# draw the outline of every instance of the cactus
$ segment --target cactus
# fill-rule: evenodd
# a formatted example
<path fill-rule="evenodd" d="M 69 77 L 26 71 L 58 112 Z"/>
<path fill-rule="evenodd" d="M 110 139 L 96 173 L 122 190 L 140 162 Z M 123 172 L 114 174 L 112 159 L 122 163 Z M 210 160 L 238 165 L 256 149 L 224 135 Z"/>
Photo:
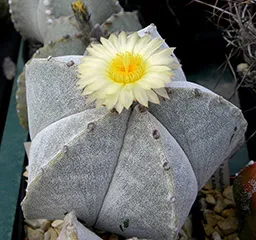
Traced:
<path fill-rule="evenodd" d="M 70 6 L 73 0 L 10 0 L 9 3 L 10 4 L 11 16 L 15 27 L 21 34 L 25 38 L 38 41 L 43 43 L 46 35 L 48 27 L 57 19 L 62 16 L 67 16 L 74 15 Z M 117 13 L 122 10 L 121 6 L 119 5 L 118 1 L 112 0 L 99 1 L 93 0 L 83 0 L 86 6 L 91 17 L 92 24 L 95 25 L 96 23 L 101 24 L 109 17 L 114 13 Z"/>
<path fill-rule="evenodd" d="M 239 238 L 242 240 L 256 240 L 256 162 L 250 161 L 238 174 L 234 181 L 233 188 L 234 196 L 237 208 L 239 220 L 240 220 Z"/>
<path fill-rule="evenodd" d="M 56 1 L 44 0 L 31 2 L 27 0 L 19 1 L 13 0 L 15 1 L 9 1 L 12 14 L 12 19 L 16 28 L 25 38 L 43 43 L 43 47 L 38 49 L 33 55 L 32 58 L 39 58 L 51 56 L 76 55 L 82 55 L 89 43 L 90 33 L 92 29 L 97 23 L 101 24 L 100 28 L 103 34 L 107 36 L 112 32 L 124 30 L 127 31 L 137 31 L 142 27 L 137 16 L 137 12 L 125 12 L 121 7 L 118 2 L 112 0 L 104 1 L 102 6 L 102 1 L 89 0 L 84 1 L 86 9 L 83 11 L 88 11 L 90 15 L 90 21 L 79 22 L 79 16 L 77 17 L 79 9 L 74 8 L 72 13 L 71 3 L 74 1 Z M 18 78 L 19 81 L 18 88 L 16 95 L 17 103 L 17 113 L 21 126 L 28 130 L 26 95 L 25 80 L 24 72 Z M 35 18 L 34 12 L 37 7 L 39 12 L 38 19 L 38 24 L 31 23 L 31 18 Z M 17 12 L 19 8 L 28 11 L 26 16 Z"/>
<path fill-rule="evenodd" d="M 175 240 L 189 213 L 198 191 L 207 181 L 224 159 L 227 159 L 242 145 L 247 124 L 238 108 L 206 88 L 193 83 L 187 82 L 181 68 L 176 71 L 176 77 L 169 87 L 169 99 L 163 100 L 160 106 L 151 104 L 147 110 L 137 105 L 119 114 L 107 111 L 105 108 L 95 109 L 94 104 L 84 105 L 85 99 L 74 86 L 77 81 L 76 67 L 82 56 L 66 56 L 50 59 L 32 59 L 26 67 L 26 81 L 30 135 L 32 140 L 29 157 L 29 171 L 27 193 L 21 205 L 26 218 L 37 218 L 58 219 L 63 218 L 66 212 L 74 211 L 77 217 L 85 222 L 86 226 L 109 231 L 128 237 L 135 237 L 150 239 Z M 159 36 L 154 25 L 138 31 L 140 35 L 149 34 L 153 37 Z"/>

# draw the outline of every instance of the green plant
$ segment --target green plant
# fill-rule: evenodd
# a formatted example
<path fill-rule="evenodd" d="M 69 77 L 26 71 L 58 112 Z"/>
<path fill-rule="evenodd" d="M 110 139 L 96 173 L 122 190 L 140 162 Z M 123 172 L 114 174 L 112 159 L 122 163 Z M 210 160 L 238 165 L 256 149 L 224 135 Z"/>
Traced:
<path fill-rule="evenodd" d="M 74 210 L 78 218 L 84 221 L 86 225 L 109 231 L 128 237 L 135 237 L 154 239 L 175 240 L 188 215 L 197 193 L 223 161 L 230 158 L 243 143 L 245 130 L 247 125 L 240 110 L 226 100 L 201 86 L 187 81 L 181 68 L 176 69 L 173 81 L 167 88 L 168 98 L 161 98 L 161 104 L 149 104 L 148 108 L 136 104 L 119 114 L 114 111 L 108 111 L 104 108 L 95 109 L 95 103 L 85 104 L 87 97 L 82 96 L 75 86 L 78 80 L 76 69 L 83 56 L 65 56 L 57 58 L 34 59 L 26 66 L 26 81 L 29 124 L 32 141 L 29 157 L 29 173 L 27 195 L 21 204 L 26 218 L 36 218 L 59 219 L 64 217 L 65 213 Z M 160 37 L 153 24 L 139 31 L 139 35 L 148 34 L 151 38 Z M 163 43 L 162 49 L 168 46 Z"/>

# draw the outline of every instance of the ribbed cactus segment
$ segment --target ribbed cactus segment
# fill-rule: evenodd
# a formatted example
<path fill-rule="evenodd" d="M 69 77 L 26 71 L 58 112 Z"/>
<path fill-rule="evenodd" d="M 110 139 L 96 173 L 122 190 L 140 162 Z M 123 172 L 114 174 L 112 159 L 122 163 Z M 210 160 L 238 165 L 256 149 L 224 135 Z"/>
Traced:
<path fill-rule="evenodd" d="M 74 210 L 79 218 L 86 222 L 87 226 L 92 226 L 96 220 L 114 171 L 122 144 L 126 129 L 129 113 L 120 115 L 102 110 L 90 109 L 64 118 L 50 125 L 37 134 L 33 141 L 30 150 L 30 167 L 28 194 L 22 204 L 24 213 L 26 218 L 36 218 L 40 217 L 50 219 L 63 218 L 65 213 Z M 38 151 L 43 145 L 44 151 L 40 151 L 38 156 Z"/>
<path fill-rule="evenodd" d="M 118 115 L 116 111 L 109 112 L 103 107 L 97 110 L 91 105 L 85 105 L 85 98 L 76 87 L 77 79 L 76 65 L 82 56 L 66 56 L 61 58 L 34 59 L 26 66 L 26 81 L 30 135 L 32 139 L 29 157 L 29 170 L 27 193 L 22 203 L 25 218 L 45 218 L 49 219 L 64 218 L 65 213 L 75 210 L 77 217 L 90 226 L 120 234 L 125 237 L 136 237 L 148 239 L 175 240 L 180 229 L 183 225 L 200 188 L 224 160 L 229 158 L 243 143 L 246 123 L 240 110 L 230 103 L 202 86 L 187 82 L 181 68 L 176 71 L 177 75 L 167 89 L 170 99 L 162 99 L 161 105 L 151 104 L 148 110 L 136 105 Z M 142 30 L 138 34 L 149 34 L 153 37 L 159 37 L 156 28 L 152 25 Z"/>
<path fill-rule="evenodd" d="M 32 59 L 39 58 L 47 58 L 50 56 L 54 56 L 52 57 L 59 56 L 77 54 L 83 54 L 85 50 L 87 45 L 85 43 L 83 38 L 80 35 L 76 36 L 62 38 L 56 41 L 49 44 L 44 45 L 42 48 L 38 49 L 36 53 L 33 55 Z M 18 88 L 16 93 L 17 109 L 17 113 L 19 120 L 20 123 L 23 128 L 27 130 L 28 128 L 27 104 L 26 93 L 26 80 L 24 70 L 18 78 Z M 46 73 L 40 73 L 43 75 Z M 88 42 L 89 44 L 89 39 Z"/>
<path fill-rule="evenodd" d="M 68 16 L 64 17 L 61 17 L 55 20 L 48 28 L 48 30 L 46 35 L 44 38 L 44 44 L 49 44 L 49 42 L 53 42 L 58 40 L 62 38 L 63 37 L 68 36 L 70 37 L 81 34 L 81 32 L 75 19 L 74 16 Z M 88 34 L 89 36 L 89 31 Z"/>
<path fill-rule="evenodd" d="M 178 233 L 183 224 L 196 197 L 197 193 L 197 182 L 191 166 L 187 157 L 176 141 L 168 131 L 163 127 L 161 123 L 148 112 L 140 112 L 139 108 L 135 107 L 130 117 L 118 162 L 113 177 L 96 222 L 96 228 L 109 230 L 127 237 L 136 236 L 140 238 L 157 239 L 176 239 Z"/>
<path fill-rule="evenodd" d="M 178 142 L 188 157 L 195 173 L 197 177 L 198 185 L 199 190 L 205 184 L 223 161 L 230 158 L 233 154 L 244 142 L 244 134 L 246 130 L 247 124 L 240 109 L 239 109 L 229 102 L 205 88 L 189 82 L 172 82 L 170 85 L 169 99 L 165 99 L 159 106 L 152 104 L 149 111 L 162 123 Z"/>
<path fill-rule="evenodd" d="M 238 175 L 234 181 L 233 186 L 234 197 L 237 207 L 240 226 L 239 238 L 242 240 L 256 240 L 256 162 L 250 161 L 247 166 L 246 166 L 240 171 Z"/>
<path fill-rule="evenodd" d="M 167 131 L 150 113 L 140 112 L 136 107 L 132 113 L 127 111 L 122 114 L 112 113 L 107 113 L 104 109 L 100 110 L 90 109 L 61 119 L 46 127 L 34 137 L 30 150 L 29 186 L 27 194 L 22 204 L 24 213 L 27 218 L 63 218 L 64 212 L 73 210 L 77 213 L 77 217 L 86 222 L 87 226 L 95 226 L 101 229 L 106 229 L 128 237 L 135 236 L 149 238 L 161 236 L 161 239 L 175 239 L 197 195 L 197 183 L 190 163 L 183 151 L 175 140 Z M 129 222 L 127 227 L 124 221 Z M 29 64 L 30 68 L 35 66 Z M 43 147 L 44 151 L 39 150 Z"/>
<path fill-rule="evenodd" d="M 30 133 L 32 140 L 36 134 L 52 123 L 72 114 L 85 110 L 88 106 L 85 105 L 85 97 L 81 96 L 81 92 L 76 89 L 77 76 L 75 69 L 75 65 L 69 66 L 65 63 L 51 59 L 33 59 L 26 68 L 26 83 L 27 101 L 30 102 L 28 109 L 28 116 L 30 123 Z M 43 89 L 49 89 L 46 93 Z M 39 106 L 40 111 L 37 110 Z M 70 99 L 67 101 L 64 99 Z"/>
<path fill-rule="evenodd" d="M 132 32 L 140 30 L 142 27 L 138 18 L 138 14 L 137 11 L 131 12 L 119 11 L 121 12 L 112 15 L 101 25 L 103 32 L 108 36 L 110 33 L 124 31 L 128 32 Z"/>

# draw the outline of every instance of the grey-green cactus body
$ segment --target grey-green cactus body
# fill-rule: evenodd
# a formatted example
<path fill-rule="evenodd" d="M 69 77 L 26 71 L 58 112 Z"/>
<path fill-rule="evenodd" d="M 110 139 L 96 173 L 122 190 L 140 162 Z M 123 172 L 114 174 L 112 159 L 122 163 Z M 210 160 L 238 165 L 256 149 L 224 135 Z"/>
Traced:
<path fill-rule="evenodd" d="M 83 25 L 83 29 L 80 29 L 79 25 L 76 21 L 71 8 L 71 4 L 74 0 L 62 1 L 43 0 L 30 2 L 29 0 L 25 0 L 19 1 L 13 0 L 9 2 L 12 13 L 12 18 L 15 26 L 25 38 L 38 41 L 45 44 L 44 46 L 36 51 L 32 58 L 41 58 L 50 56 L 79 55 L 84 54 L 85 50 L 89 43 L 91 30 L 91 25 L 100 24 L 105 37 L 114 32 L 121 31 L 137 31 L 142 27 L 137 16 L 137 12 L 125 12 L 121 7 L 117 1 L 109 0 L 104 2 L 100 1 L 90 0 L 84 1 L 86 7 L 90 15 L 90 23 L 84 22 Z M 17 102 L 17 112 L 20 123 L 25 129 L 28 129 L 26 94 L 26 85 L 24 72 L 19 77 L 18 89 L 16 94 Z M 39 12 L 37 17 L 34 12 Z M 31 23 L 31 19 L 35 19 L 33 23 Z M 19 8 L 21 13 L 17 12 Z"/>
<path fill-rule="evenodd" d="M 46 218 L 51 219 L 64 218 L 64 214 L 74 210 L 78 218 L 83 220 L 86 225 L 114 232 L 127 237 L 136 237 L 152 239 L 174 240 L 185 221 L 197 194 L 199 188 L 205 184 L 220 164 L 234 153 L 243 142 L 246 123 L 240 110 L 226 100 L 201 86 L 187 82 L 180 67 L 176 72 L 176 77 L 169 87 L 169 99 L 165 99 L 160 105 L 151 104 L 146 111 L 137 106 L 121 113 L 109 112 L 104 108 L 95 109 L 93 104 L 85 105 L 86 97 L 80 95 L 81 92 L 76 89 L 77 76 L 76 65 L 80 62 L 81 56 L 65 56 L 65 57 L 46 59 L 34 59 L 26 66 L 26 80 L 29 126 L 32 142 L 29 157 L 29 175 L 27 193 L 22 203 L 25 218 Z M 157 35 L 155 27 L 151 25 L 145 32 L 153 37 Z M 70 59 L 75 63 L 70 65 Z"/>

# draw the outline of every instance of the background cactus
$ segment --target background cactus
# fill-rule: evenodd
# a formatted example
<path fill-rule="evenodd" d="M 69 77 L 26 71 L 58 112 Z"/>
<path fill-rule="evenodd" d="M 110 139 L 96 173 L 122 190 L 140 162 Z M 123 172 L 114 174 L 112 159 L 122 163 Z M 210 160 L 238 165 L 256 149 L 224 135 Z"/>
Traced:
<path fill-rule="evenodd" d="M 151 104 L 148 111 L 137 106 L 120 114 L 107 111 L 103 108 L 95 110 L 94 105 L 84 105 L 85 99 L 75 87 L 77 81 L 76 66 L 82 56 L 66 56 L 66 57 L 46 59 L 32 59 L 26 67 L 26 82 L 30 133 L 32 140 L 29 157 L 29 173 L 27 193 L 22 203 L 25 218 L 45 218 L 49 219 L 64 218 L 65 213 L 74 210 L 78 218 L 83 220 L 87 226 L 103 229 L 128 237 L 137 237 L 150 239 L 175 240 L 189 213 L 198 191 L 207 181 L 223 160 L 229 158 L 243 143 L 246 123 L 240 110 L 226 100 L 201 86 L 186 81 L 181 68 L 176 71 L 176 77 L 169 87 L 169 99 L 165 99 L 160 106 Z M 153 37 L 159 36 L 154 25 L 139 31 L 140 35 L 149 34 Z M 70 65 L 71 58 L 74 64 Z"/>
<path fill-rule="evenodd" d="M 256 240 L 256 162 L 250 161 L 247 166 L 242 169 L 236 178 L 233 185 L 234 196 L 237 207 L 240 224 L 240 230 L 239 236 L 241 240 Z"/>
<path fill-rule="evenodd" d="M 136 12 L 125 12 L 117 1 L 109 0 L 103 2 L 99 0 L 93 0 L 75 1 L 81 3 L 76 7 L 72 11 L 71 4 L 75 0 L 55 1 L 48 0 L 40 1 L 31 1 L 27 0 L 19 1 L 9 1 L 14 25 L 24 38 L 30 41 L 43 43 L 43 47 L 38 49 L 30 58 L 41 58 L 50 56 L 79 55 L 83 55 L 85 50 L 89 43 L 91 37 L 94 38 L 95 32 L 93 31 L 96 26 L 100 29 L 100 33 L 107 37 L 111 32 L 122 31 L 136 31 L 142 28 Z M 17 112 L 20 123 L 25 129 L 28 129 L 26 94 L 26 79 L 23 72 L 19 77 L 18 89 L 16 94 L 17 102 Z M 82 18 L 81 14 L 91 15 L 88 21 Z M 84 2 L 84 13 L 81 13 L 78 7 L 81 7 Z M 32 24 L 31 19 L 35 19 Z"/>

